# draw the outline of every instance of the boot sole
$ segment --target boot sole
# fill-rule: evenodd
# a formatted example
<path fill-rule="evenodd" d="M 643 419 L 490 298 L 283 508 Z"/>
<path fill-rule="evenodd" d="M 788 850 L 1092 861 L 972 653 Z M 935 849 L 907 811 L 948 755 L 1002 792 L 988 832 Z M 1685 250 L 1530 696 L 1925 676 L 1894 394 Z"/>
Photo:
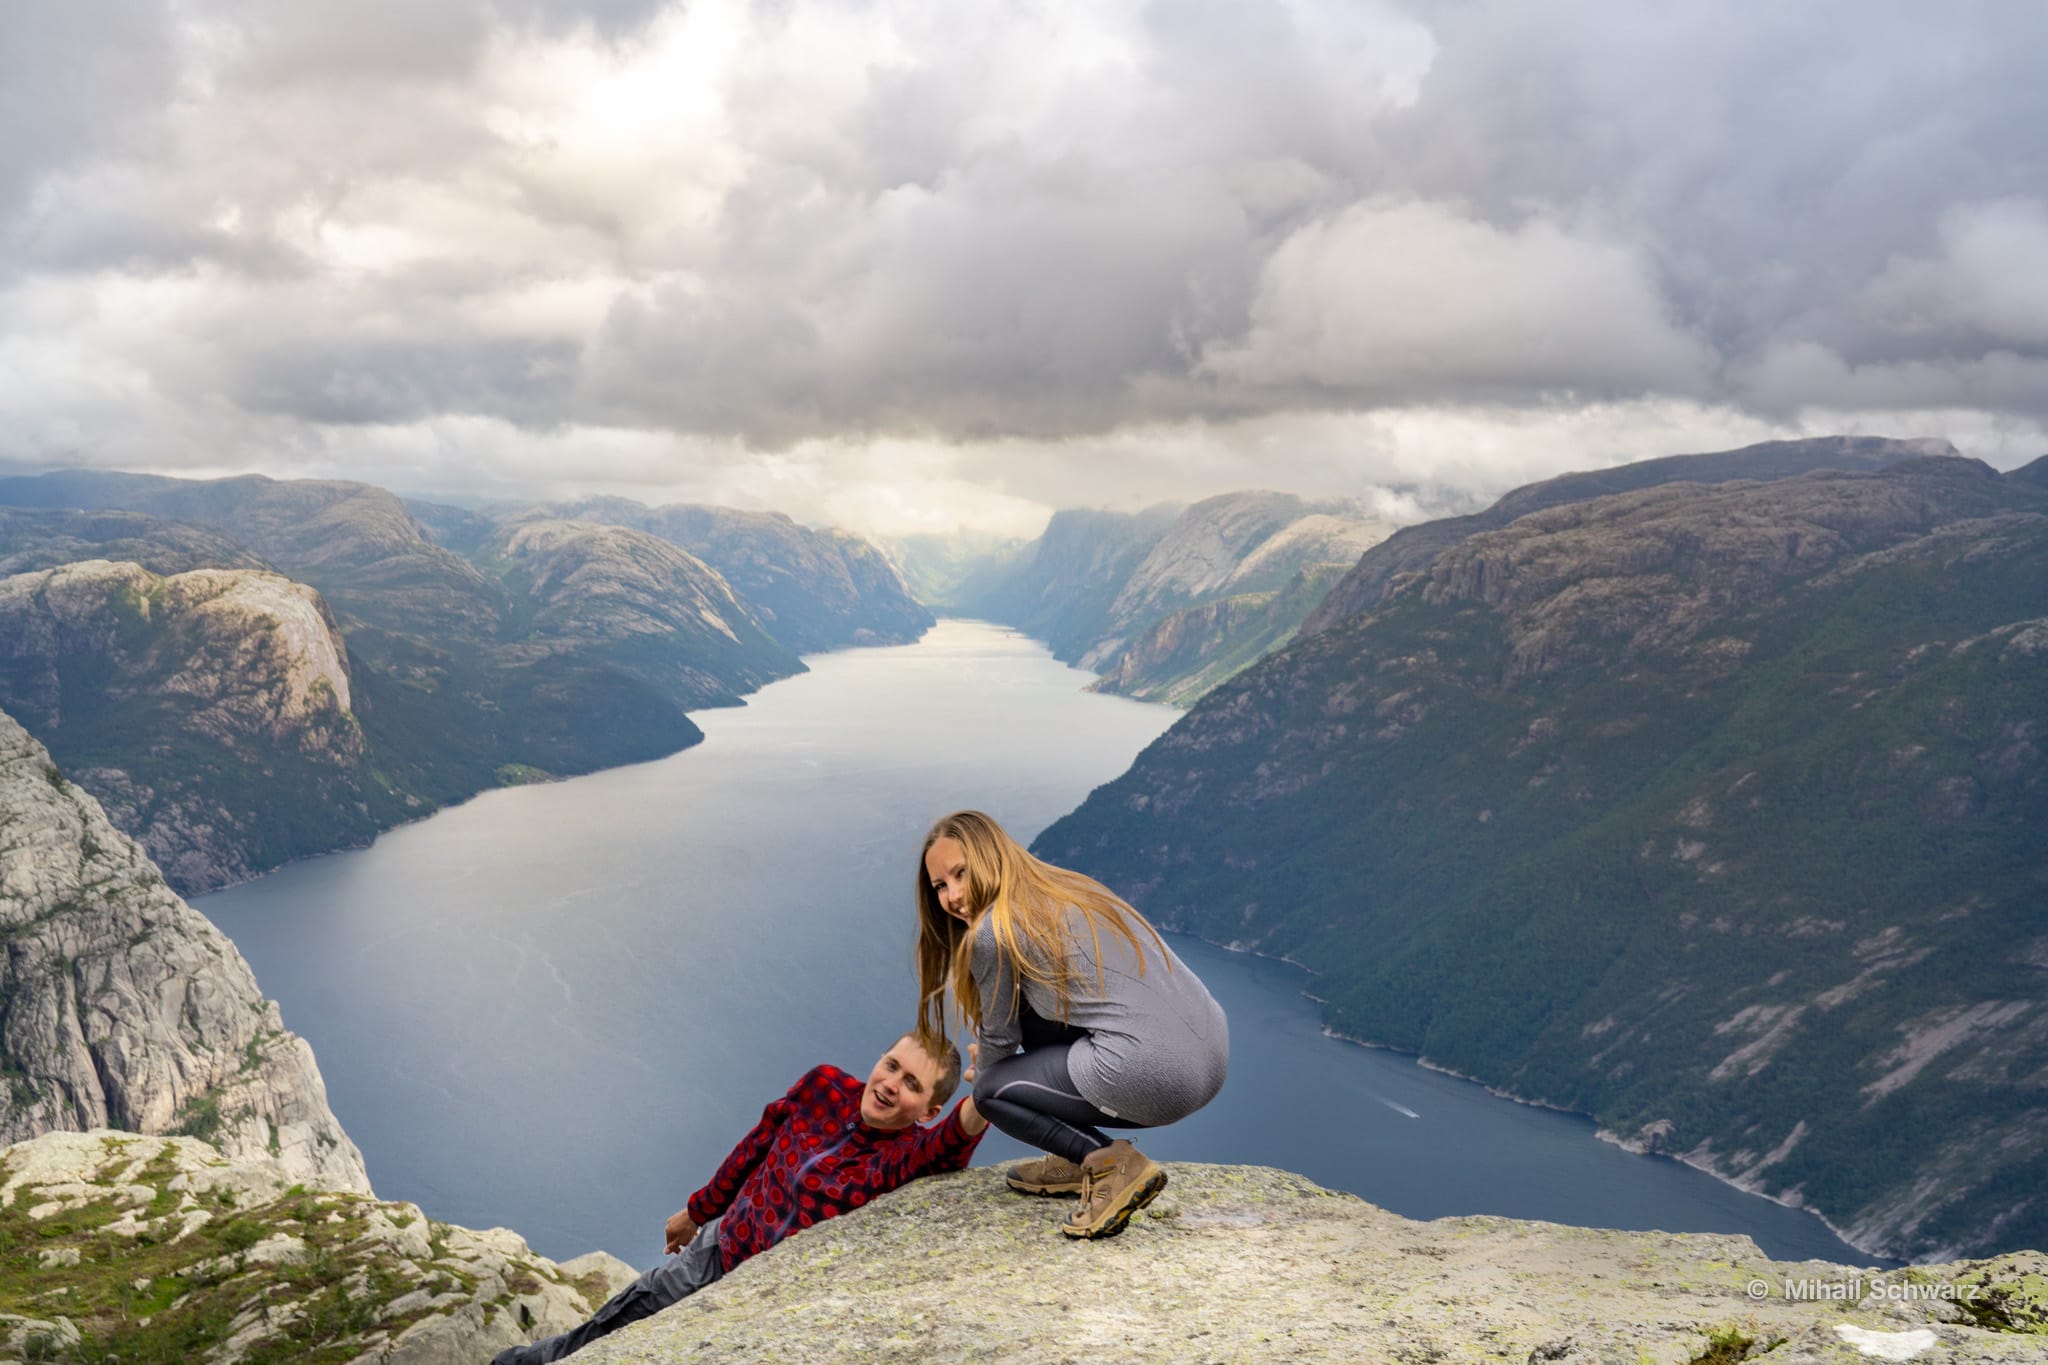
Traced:
<path fill-rule="evenodd" d="M 1078 1239 L 1101 1239 L 1116 1236 L 1122 1232 L 1133 1215 L 1147 1206 L 1163 1191 L 1168 1182 L 1167 1172 L 1161 1169 L 1148 1178 L 1128 1202 L 1093 1229 L 1081 1229 L 1068 1224 L 1062 1224 L 1062 1230 L 1067 1236 Z"/>
<path fill-rule="evenodd" d="M 1076 1183 L 1062 1183 L 1035 1185 L 1006 1178 L 1006 1183 L 1011 1190 L 1032 1196 L 1073 1198 L 1080 1194 L 1080 1185 Z"/>

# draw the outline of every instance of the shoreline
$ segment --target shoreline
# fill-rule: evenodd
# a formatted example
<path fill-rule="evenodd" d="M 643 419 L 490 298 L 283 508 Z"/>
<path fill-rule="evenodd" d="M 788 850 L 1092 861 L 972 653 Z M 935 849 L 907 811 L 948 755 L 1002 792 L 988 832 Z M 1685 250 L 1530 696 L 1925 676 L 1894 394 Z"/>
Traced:
<path fill-rule="evenodd" d="M 1814 1207 L 1761 1191 L 1740 1178 L 1727 1175 L 1686 1154 L 1651 1150 L 1637 1140 L 1625 1138 L 1604 1127 L 1596 1116 L 1580 1110 L 1509 1092 L 1484 1080 L 1436 1062 L 1419 1053 L 1343 1033 L 1330 1025 L 1325 1017 L 1321 1024 L 1322 1035 L 1348 1044 L 1409 1058 L 1421 1068 L 1481 1087 L 1490 1095 L 1518 1104 L 1584 1119 L 1594 1125 L 1594 1138 L 1638 1157 L 1670 1159 L 1708 1176 L 1725 1185 L 1784 1208 L 1812 1216 L 1838 1240 L 1863 1255 L 1876 1258 L 1868 1269 L 1891 1269 L 1914 1264 L 1859 1243 Z M 1181 927 L 1170 930 L 1223 951 L 1282 963 L 1314 977 L 1320 975 L 1312 968 L 1284 955 L 1262 953 L 1240 941 L 1221 944 Z M 1327 1011 L 1328 1001 L 1305 988 L 1299 994 Z"/>

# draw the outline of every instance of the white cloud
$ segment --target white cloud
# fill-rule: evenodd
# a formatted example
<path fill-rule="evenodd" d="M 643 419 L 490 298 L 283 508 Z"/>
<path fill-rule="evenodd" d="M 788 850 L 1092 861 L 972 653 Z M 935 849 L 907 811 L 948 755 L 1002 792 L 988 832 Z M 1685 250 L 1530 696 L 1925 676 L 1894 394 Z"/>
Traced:
<path fill-rule="evenodd" d="M 2048 408 L 2048 223 L 2040 177 L 2048 9 L 1991 3 L 1956 13 L 1837 0 L 1732 17 L 1722 4 L 1393 0 L 1069 0 L 967 11 L 935 0 L 461 0 L 423 7 L 391 0 L 194 0 L 157 4 L 0 6 L 0 320 L 0 456 L 176 468 L 359 473 L 409 487 L 580 481 L 768 498 L 900 528 L 934 515 L 1015 526 L 1059 502 L 1139 502 L 1256 485 L 1450 499 L 1583 463 L 1806 431 L 1828 419 L 1973 441 L 2015 459 Z"/>
<path fill-rule="evenodd" d="M 1266 261 L 1246 339 L 1212 347 L 1201 368 L 1220 379 L 1288 391 L 1316 390 L 1389 402 L 1448 394 L 1567 394 L 1593 399 L 1641 393 L 1698 394 L 1708 390 L 1715 360 L 1708 348 L 1673 325 L 1651 264 L 1638 250 L 1535 218 L 1508 230 L 1474 221 L 1445 204 L 1369 202 L 1308 224 L 1289 237 Z"/>

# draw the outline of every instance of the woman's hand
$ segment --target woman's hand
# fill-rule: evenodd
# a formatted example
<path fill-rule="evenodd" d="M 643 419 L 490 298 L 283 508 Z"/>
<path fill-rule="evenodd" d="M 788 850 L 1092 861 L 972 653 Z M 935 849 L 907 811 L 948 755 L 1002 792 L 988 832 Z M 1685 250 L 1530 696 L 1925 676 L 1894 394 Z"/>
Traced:
<path fill-rule="evenodd" d="M 667 1254 L 674 1254 L 693 1240 L 699 1227 L 693 1222 L 686 1209 L 679 1211 L 667 1220 L 665 1228 L 665 1249 Z"/>
<path fill-rule="evenodd" d="M 972 1083 L 975 1077 L 978 1060 L 978 1044 L 970 1043 L 968 1065 L 962 1072 L 962 1082 L 970 1087 L 970 1092 L 959 1104 L 959 1117 L 964 1131 L 970 1136 L 978 1135 L 988 1127 L 988 1120 L 979 1112 L 971 1092 Z"/>

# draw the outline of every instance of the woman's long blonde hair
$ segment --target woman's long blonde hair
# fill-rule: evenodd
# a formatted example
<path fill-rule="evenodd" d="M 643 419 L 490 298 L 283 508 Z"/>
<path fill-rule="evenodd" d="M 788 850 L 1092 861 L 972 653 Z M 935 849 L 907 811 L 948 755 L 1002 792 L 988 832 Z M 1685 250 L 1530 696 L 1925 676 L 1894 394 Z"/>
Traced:
<path fill-rule="evenodd" d="M 946 986 L 971 1028 L 981 1025 L 981 1001 L 969 969 L 974 931 L 985 914 L 991 921 L 999 951 L 1010 965 L 1018 993 L 1027 980 L 1051 986 L 1063 1021 L 1070 1006 L 1074 971 L 1064 939 L 1067 906 L 1079 907 L 1088 922 L 1101 984 L 1101 929 L 1106 926 L 1128 941 L 1143 976 L 1146 956 L 1140 930 L 1157 946 L 1162 960 L 1167 960 L 1164 941 L 1140 913 L 1093 878 L 1040 861 L 1010 837 L 993 817 L 970 809 L 945 816 L 931 828 L 920 851 L 916 888 L 920 924 L 916 952 L 920 991 L 919 1027 L 946 1036 Z M 962 846 L 967 872 L 969 918 L 964 922 L 943 910 L 923 859 L 939 839 L 952 838 Z"/>

